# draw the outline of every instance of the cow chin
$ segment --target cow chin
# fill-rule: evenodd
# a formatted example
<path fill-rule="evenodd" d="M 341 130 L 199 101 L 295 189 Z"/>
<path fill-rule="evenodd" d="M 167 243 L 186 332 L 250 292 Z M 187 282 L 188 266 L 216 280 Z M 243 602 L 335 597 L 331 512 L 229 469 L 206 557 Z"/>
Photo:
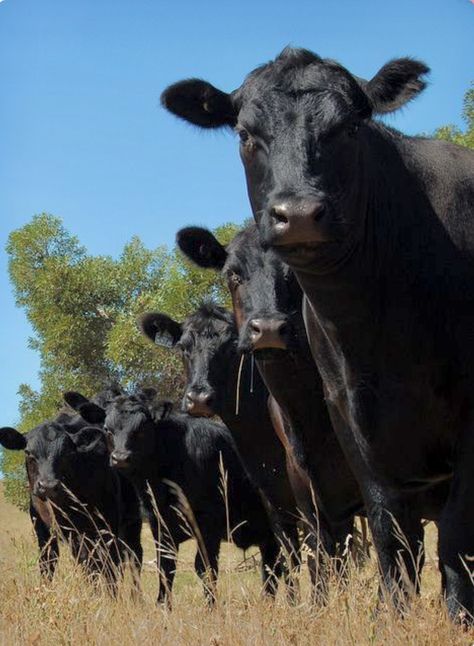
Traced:
<path fill-rule="evenodd" d="M 254 350 L 253 354 L 256 360 L 261 361 L 276 361 L 280 360 L 285 357 L 288 352 L 288 348 L 282 348 L 269 347 L 265 348 L 261 348 Z"/>
<path fill-rule="evenodd" d="M 184 407 L 183 411 L 193 417 L 198 417 L 211 418 L 215 416 L 215 414 L 213 410 L 207 406 L 203 404 L 204 405 L 196 405 L 191 409 Z"/>

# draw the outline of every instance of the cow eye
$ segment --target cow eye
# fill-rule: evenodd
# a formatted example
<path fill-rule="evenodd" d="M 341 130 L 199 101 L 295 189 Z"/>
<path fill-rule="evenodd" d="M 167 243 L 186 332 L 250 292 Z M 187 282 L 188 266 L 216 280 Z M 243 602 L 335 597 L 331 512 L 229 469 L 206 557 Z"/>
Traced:
<path fill-rule="evenodd" d="M 240 129 L 239 131 L 238 129 L 238 133 L 240 140 L 241 143 L 244 144 L 249 141 L 250 137 L 250 135 L 248 131 L 244 129 Z"/>

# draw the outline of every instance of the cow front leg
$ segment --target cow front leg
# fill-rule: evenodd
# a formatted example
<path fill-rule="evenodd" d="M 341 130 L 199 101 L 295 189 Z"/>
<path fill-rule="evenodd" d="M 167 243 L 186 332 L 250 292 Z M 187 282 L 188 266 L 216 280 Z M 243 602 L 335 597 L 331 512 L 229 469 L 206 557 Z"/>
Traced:
<path fill-rule="evenodd" d="M 153 514 L 149 519 L 151 529 L 155 544 L 158 575 L 158 587 L 157 604 L 164 604 L 171 610 L 171 597 L 173 584 L 176 571 L 178 545 L 173 539 L 172 533 L 170 533 L 171 522 L 161 521 L 159 522 Z"/>
<path fill-rule="evenodd" d="M 209 535 L 203 534 L 203 546 L 199 540 L 195 561 L 195 570 L 203 584 L 204 592 L 209 607 L 214 607 L 216 600 L 216 594 L 218 570 L 218 560 L 220 548 L 220 538 L 216 538 Z"/>
<path fill-rule="evenodd" d="M 49 580 L 53 579 L 59 556 L 59 549 L 57 537 L 51 533 L 50 529 L 44 522 L 36 512 L 32 504 L 30 507 L 30 515 L 37 538 L 39 549 L 39 567 L 41 576 Z"/>
<path fill-rule="evenodd" d="M 472 461 L 474 446 L 474 438 L 471 428 L 469 434 L 466 430 L 463 438 L 459 443 L 453 476 L 447 502 L 442 512 L 439 524 L 439 563 L 442 579 L 442 587 L 445 595 L 449 613 L 452 618 L 472 625 L 474 620 L 474 516 L 472 504 L 474 493 L 474 471 Z"/>
<path fill-rule="evenodd" d="M 297 526 L 296 523 L 286 525 L 279 536 L 283 561 L 283 573 L 286 586 L 287 600 L 292 606 L 299 602 L 299 588 L 298 575 L 301 565 L 301 558 L 300 543 Z"/>
<path fill-rule="evenodd" d="M 142 521 L 140 517 L 137 521 L 130 522 L 123 528 L 122 535 L 122 560 L 128 558 L 132 572 L 133 586 L 133 598 L 140 599 L 140 577 L 143 560 L 143 550 L 141 542 L 141 537 Z"/>
<path fill-rule="evenodd" d="M 378 558 L 382 581 L 381 594 L 403 611 L 411 597 L 419 592 L 421 571 L 424 563 L 424 529 L 416 506 L 407 501 L 388 494 L 386 490 L 378 485 L 372 484 L 366 494 L 366 505 L 368 520 Z"/>

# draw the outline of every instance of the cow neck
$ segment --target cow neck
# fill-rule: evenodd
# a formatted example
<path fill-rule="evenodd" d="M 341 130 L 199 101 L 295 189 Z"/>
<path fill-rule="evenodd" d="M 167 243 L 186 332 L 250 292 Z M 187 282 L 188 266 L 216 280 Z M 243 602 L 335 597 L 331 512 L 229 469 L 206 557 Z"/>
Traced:
<path fill-rule="evenodd" d="M 305 339 L 301 339 L 302 346 L 274 360 L 258 360 L 258 367 L 267 386 L 289 421 L 288 431 L 292 452 L 300 466 L 308 473 L 313 484 L 322 509 L 331 511 L 330 515 L 339 518 L 346 518 L 353 509 L 361 507 L 361 498 L 358 487 L 333 430 L 324 397 L 322 380 Z M 338 486 L 334 488 L 333 481 L 334 472 L 338 472 Z"/>
<path fill-rule="evenodd" d="M 376 127 L 371 129 L 370 151 L 375 149 L 378 154 L 373 156 L 383 161 L 364 167 L 366 192 L 358 195 L 357 202 L 365 216 L 358 219 L 363 223 L 349 258 L 332 272 L 320 273 L 313 266 L 306 269 L 292 268 L 305 294 L 304 308 L 307 328 L 311 319 L 346 359 L 358 353 L 362 363 L 367 363 L 379 345 L 378 341 L 391 327 L 403 325 L 403 320 L 412 317 L 414 303 L 418 312 L 417 326 L 413 327 L 414 337 L 418 336 L 420 326 L 429 322 L 432 330 L 434 311 L 444 320 L 442 301 L 444 289 L 440 289 L 438 260 L 442 257 L 452 277 L 452 266 L 458 264 L 454 249 L 413 171 L 409 140 L 384 129 Z M 391 318 L 395 310 L 397 319 Z M 409 346 L 411 339 L 404 339 Z"/>

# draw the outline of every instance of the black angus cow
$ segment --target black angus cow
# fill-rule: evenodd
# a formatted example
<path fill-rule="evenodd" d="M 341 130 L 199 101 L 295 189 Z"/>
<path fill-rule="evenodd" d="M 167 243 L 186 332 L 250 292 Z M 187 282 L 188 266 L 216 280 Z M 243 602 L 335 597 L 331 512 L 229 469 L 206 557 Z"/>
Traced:
<path fill-rule="evenodd" d="M 474 334 L 474 297 L 473 152 L 444 141 L 403 135 L 372 118 L 399 109 L 426 87 L 422 77 L 430 70 L 422 63 L 406 57 L 385 64 L 369 82 L 357 78 L 337 63 L 304 50 L 287 48 L 273 61 L 251 72 L 241 87 L 229 95 L 200 80 L 182 81 L 164 91 L 163 105 L 181 117 L 203 127 L 229 126 L 237 130 L 251 204 L 263 239 L 293 268 L 305 294 L 303 311 L 311 348 L 321 373 L 335 431 L 361 487 L 385 585 L 397 598 L 402 568 L 414 587 L 418 588 L 417 554 L 423 535 L 420 517 L 424 512 L 412 497 L 419 492 L 446 488 L 433 512 L 439 514 L 439 563 L 450 615 L 456 616 L 462 607 L 474 615 L 474 593 L 468 557 L 474 552 L 474 514 L 470 503 L 474 494 Z M 394 531 L 396 524 L 410 548 L 404 550 Z"/>
<path fill-rule="evenodd" d="M 177 348 L 181 354 L 185 365 L 187 383 L 183 400 L 183 409 L 195 416 L 219 416 L 230 431 L 250 477 L 262 493 L 277 537 L 287 557 L 289 567 L 284 568 L 289 600 L 294 600 L 296 593 L 296 579 L 292 576 L 299 564 L 298 512 L 292 488 L 288 476 L 285 451 L 283 445 L 276 435 L 268 407 L 269 394 L 258 371 L 248 362 L 241 363 L 237 347 L 238 336 L 233 315 L 223 308 L 211 303 L 204 303 L 181 324 L 162 313 L 148 313 L 142 317 L 141 324 L 144 334 L 156 343 Z"/>
<path fill-rule="evenodd" d="M 108 440 L 111 465 L 125 475 L 133 485 L 143 504 L 157 548 L 157 562 L 160 579 L 159 584 L 158 602 L 170 603 L 179 545 L 195 535 L 198 545 L 195 561 L 195 570 L 203 582 L 208 603 L 214 603 L 220 545 L 222 541 L 231 539 L 239 547 L 244 550 L 253 545 L 259 546 L 262 557 L 262 578 L 265 593 L 272 596 L 276 593 L 275 568 L 279 551 L 269 520 L 259 495 L 247 475 L 228 430 L 221 424 L 181 414 L 172 414 L 169 402 L 164 404 L 154 401 L 155 391 L 148 389 L 136 395 L 122 395 L 110 402 L 104 409 L 77 393 L 66 393 L 65 398 L 88 422 L 103 423 Z"/>
<path fill-rule="evenodd" d="M 39 563 L 41 574 L 49 579 L 53 578 L 59 554 L 59 538 L 69 543 L 74 558 L 91 575 L 103 574 L 111 590 L 115 591 L 116 578 L 121 573 L 126 558 L 131 561 L 136 587 L 142 560 L 140 536 L 142 522 L 139 501 L 132 487 L 109 467 L 105 434 L 100 428 L 89 426 L 79 416 L 61 412 L 55 419 L 42 423 L 24 435 L 9 427 L 0 428 L 0 444 L 8 450 L 24 450 L 26 471 L 30 495 L 30 514 L 40 550 Z"/>
<path fill-rule="evenodd" d="M 232 299 L 235 318 L 239 332 L 238 352 L 253 354 L 266 384 L 282 411 L 286 422 L 284 429 L 290 449 L 290 459 L 294 459 L 311 484 L 295 491 L 299 508 L 312 525 L 326 530 L 328 534 L 323 542 L 326 552 L 332 556 L 344 553 L 347 536 L 353 532 L 354 514 L 362 511 L 363 503 L 359 488 L 335 435 L 329 418 L 321 380 L 309 347 L 301 311 L 302 292 L 291 270 L 270 250 L 262 249 L 256 225 L 251 225 L 238 233 L 227 247 L 222 246 L 209 230 L 193 227 L 182 229 L 177 236 L 178 247 L 197 265 L 220 271 L 227 282 Z M 314 496 L 320 516 L 314 511 Z"/>

